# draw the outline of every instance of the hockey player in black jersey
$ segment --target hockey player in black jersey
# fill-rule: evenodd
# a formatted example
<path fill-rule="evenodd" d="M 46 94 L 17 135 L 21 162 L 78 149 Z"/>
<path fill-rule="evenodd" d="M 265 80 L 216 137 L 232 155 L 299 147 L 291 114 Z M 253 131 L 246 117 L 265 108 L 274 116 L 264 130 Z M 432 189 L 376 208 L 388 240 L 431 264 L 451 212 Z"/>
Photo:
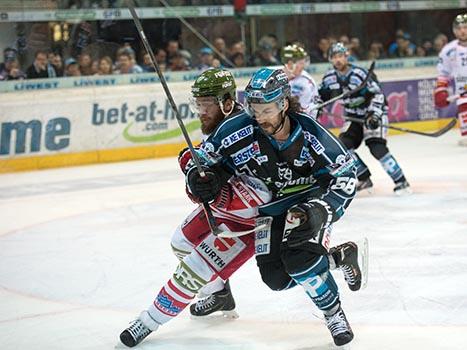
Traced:
<path fill-rule="evenodd" d="M 161 288 L 152 302 L 120 335 L 121 343 L 133 348 L 160 327 L 176 317 L 202 292 L 209 296 L 190 306 L 191 315 L 205 316 L 218 311 L 231 316 L 235 314 L 235 304 L 228 281 L 224 281 L 255 253 L 255 236 L 253 231 L 259 205 L 269 203 L 271 198 L 270 189 L 260 179 L 240 173 L 233 177 L 227 176 L 228 182 L 216 192 L 217 185 L 212 178 L 212 171 L 217 172 L 217 167 L 207 170 L 208 180 L 193 184 L 196 179 L 190 152 L 182 151 L 179 160 L 182 170 L 187 171 L 189 181 L 198 191 L 203 190 L 217 198 L 209 202 L 218 225 L 233 231 L 251 230 L 250 234 L 226 239 L 213 236 L 201 206 L 195 209 L 173 235 L 171 244 L 177 257 L 181 260 L 175 272 Z M 222 123 L 245 114 L 241 105 L 236 102 L 236 85 L 231 72 L 219 69 L 211 69 L 202 73 L 192 86 L 192 104 L 200 119 L 202 132 L 207 136 L 216 133 Z M 292 159 L 306 171 L 315 161 L 310 158 L 304 161 L 314 151 L 306 151 L 309 147 L 326 157 L 337 158 L 339 162 L 328 169 L 336 175 L 343 172 L 334 185 L 336 197 L 344 189 L 347 200 L 336 198 L 336 215 L 340 216 L 351 199 L 355 183 L 354 178 L 344 176 L 354 162 L 349 156 L 348 163 L 340 150 L 325 149 L 328 143 L 314 135 L 321 132 L 319 127 L 313 134 L 307 133 L 307 148 L 303 148 L 303 155 Z M 341 269 L 350 289 L 356 291 L 365 285 L 366 270 L 361 271 L 359 263 L 364 262 L 366 254 L 351 241 L 328 250 L 320 259 L 319 269 Z M 329 308 L 327 322 L 337 343 L 348 340 L 351 334 L 341 330 L 344 322 L 337 298 Z M 316 179 L 309 177 L 297 182 L 297 186 L 288 185 L 283 196 L 295 201 L 306 194 L 317 195 L 320 185 L 310 186 Z M 244 130 L 223 141 L 225 147 L 236 144 L 235 138 L 247 136 L 248 132 Z M 295 244 L 309 235 L 303 228 L 292 236 Z M 209 159 L 211 146 L 207 145 L 198 152 L 204 161 Z M 261 236 L 257 250 L 258 255 L 267 252 L 261 248 L 265 243 L 264 232 L 258 232 Z M 324 237 L 323 244 L 328 245 L 328 214 L 325 231 L 319 233 L 319 237 Z M 285 204 L 280 202 L 276 205 L 264 209 L 272 215 Z M 314 207 L 320 212 L 319 204 L 303 203 L 301 210 Z M 317 179 L 328 181 L 324 172 Z M 329 276 L 328 280 L 334 293 L 333 280 Z M 321 156 L 316 158 L 316 164 L 322 165 Z M 333 201 L 334 195 L 328 194 L 326 200 Z M 272 281 L 283 275 L 267 277 Z M 302 134 L 299 129 L 294 134 L 295 138 Z M 298 195 L 288 197 L 288 193 Z M 283 237 L 281 233 L 275 239 Z M 275 241 L 276 247 L 280 241 Z"/>
<path fill-rule="evenodd" d="M 204 202 L 211 202 L 217 195 L 217 190 L 225 177 L 220 169 L 237 175 L 244 174 L 260 180 L 272 191 L 272 201 L 259 207 L 259 221 L 268 226 L 257 232 L 255 241 L 256 259 L 263 280 L 272 290 L 284 290 L 300 284 L 313 302 L 324 314 L 326 324 L 336 344 L 341 346 L 353 340 L 353 333 L 341 306 L 338 289 L 330 270 L 330 263 L 326 256 L 329 249 L 331 227 L 344 213 L 354 196 L 357 183 L 353 158 L 335 137 L 311 117 L 303 113 L 297 100 L 290 97 L 290 87 L 286 74 L 280 69 L 262 68 L 254 74 L 245 91 L 248 112 L 242 112 L 224 120 L 201 146 L 205 156 L 212 164 L 205 163 L 205 177 L 201 177 L 195 166 L 188 171 L 186 177 L 189 190 L 194 197 Z"/>
<path fill-rule="evenodd" d="M 369 80 L 366 87 L 358 92 L 344 99 L 344 116 L 354 118 L 361 118 L 365 122 L 359 123 L 354 121 L 346 123 L 345 130 L 338 136 L 341 141 L 353 154 L 357 162 L 357 174 L 359 182 L 357 187 L 357 191 L 365 189 L 371 191 L 373 185 L 370 178 L 371 174 L 368 168 L 355 151 L 364 140 L 373 156 L 379 161 L 386 172 L 395 183 L 394 192 L 398 195 L 411 193 L 410 187 L 400 166 L 387 147 L 387 129 L 381 126 L 388 123 L 388 109 L 387 102 L 376 77 L 372 76 Z M 364 81 L 368 74 L 367 69 L 348 63 L 348 49 L 339 41 L 331 46 L 328 56 L 334 67 L 326 73 L 319 88 L 321 99 L 325 101 L 339 95 L 344 91 L 354 89 Z"/>

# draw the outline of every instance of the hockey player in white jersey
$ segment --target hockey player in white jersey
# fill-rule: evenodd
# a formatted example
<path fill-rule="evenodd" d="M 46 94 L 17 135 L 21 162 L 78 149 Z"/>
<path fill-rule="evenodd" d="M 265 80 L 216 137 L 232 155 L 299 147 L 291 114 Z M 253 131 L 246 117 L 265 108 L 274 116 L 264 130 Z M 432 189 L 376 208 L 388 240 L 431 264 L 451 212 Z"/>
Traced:
<path fill-rule="evenodd" d="M 291 88 L 291 95 L 298 97 L 301 107 L 305 113 L 315 118 L 318 112 L 317 110 L 313 110 L 313 106 L 319 103 L 319 97 L 317 85 L 311 75 L 304 70 L 308 61 L 307 59 L 308 55 L 304 49 L 297 45 L 293 44 L 284 47 L 281 52 L 281 60 L 284 65 L 284 70 L 288 77 Z"/>
<path fill-rule="evenodd" d="M 457 113 L 459 121 L 462 138 L 459 142 L 460 145 L 467 146 L 467 13 L 457 15 L 453 22 L 453 29 L 456 39 L 444 46 L 439 55 L 439 62 L 437 66 L 438 74 L 434 96 L 435 103 L 436 107 L 441 108 L 447 107 L 450 102 L 448 88 L 451 81 L 454 81 L 454 90 L 455 92 L 453 97 L 456 101 L 457 109 Z"/>

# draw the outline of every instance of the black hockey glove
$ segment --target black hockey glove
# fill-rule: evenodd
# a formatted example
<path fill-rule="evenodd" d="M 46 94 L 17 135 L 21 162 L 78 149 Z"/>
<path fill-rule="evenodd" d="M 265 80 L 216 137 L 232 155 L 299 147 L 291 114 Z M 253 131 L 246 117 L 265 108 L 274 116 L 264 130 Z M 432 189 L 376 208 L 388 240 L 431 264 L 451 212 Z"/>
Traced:
<path fill-rule="evenodd" d="M 375 129 L 379 128 L 380 124 L 381 121 L 379 117 L 378 117 L 373 113 L 369 113 L 366 117 L 364 123 L 365 127 L 371 130 L 375 130 Z"/>
<path fill-rule="evenodd" d="M 316 238 L 321 229 L 324 227 L 328 219 L 328 212 L 320 203 L 301 203 L 289 209 L 288 211 L 287 220 L 291 216 L 295 218 L 299 218 L 300 222 L 299 226 L 292 228 L 287 238 L 287 243 L 290 248 L 294 248 L 299 246 L 311 239 Z"/>
<path fill-rule="evenodd" d="M 195 200 L 205 203 L 214 200 L 217 196 L 222 186 L 222 180 L 220 174 L 213 169 L 202 165 L 202 167 L 205 173 L 205 177 L 201 176 L 196 167 L 192 167 L 186 174 L 186 179 L 189 191 L 193 196 Z"/>

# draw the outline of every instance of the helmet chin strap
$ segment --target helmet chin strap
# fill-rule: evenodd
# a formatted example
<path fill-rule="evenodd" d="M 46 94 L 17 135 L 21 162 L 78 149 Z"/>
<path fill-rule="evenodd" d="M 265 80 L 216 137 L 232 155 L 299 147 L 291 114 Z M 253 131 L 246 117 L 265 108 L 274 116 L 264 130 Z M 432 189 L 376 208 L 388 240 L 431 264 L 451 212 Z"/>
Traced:
<path fill-rule="evenodd" d="M 218 101 L 220 109 L 224 116 L 227 117 L 233 112 L 234 108 L 234 101 L 231 108 L 229 112 L 225 112 L 223 104 L 224 103 L 220 100 Z"/>
<path fill-rule="evenodd" d="M 286 110 L 282 110 L 281 113 L 281 120 L 278 126 L 276 127 L 271 135 L 272 136 L 274 136 L 276 134 L 284 127 L 286 118 L 285 111 Z"/>

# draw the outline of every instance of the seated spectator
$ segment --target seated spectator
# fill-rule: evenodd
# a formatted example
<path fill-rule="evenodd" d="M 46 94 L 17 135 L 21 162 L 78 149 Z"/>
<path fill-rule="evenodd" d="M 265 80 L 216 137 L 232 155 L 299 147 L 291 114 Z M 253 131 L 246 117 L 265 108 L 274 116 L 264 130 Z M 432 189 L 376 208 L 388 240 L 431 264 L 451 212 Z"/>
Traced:
<path fill-rule="evenodd" d="M 265 36 L 260 39 L 258 43 L 258 49 L 251 62 L 250 61 L 250 65 L 255 66 L 273 66 L 281 64 L 279 60 L 274 56 L 274 49 L 272 44 L 270 38 Z"/>
<path fill-rule="evenodd" d="M 4 50 L 4 63 L 0 64 L 0 81 L 13 80 L 26 79 L 26 74 L 20 70 L 19 66 L 19 62 L 17 58 L 17 52 L 13 49 L 8 48 Z"/>
<path fill-rule="evenodd" d="M 71 58 L 66 59 L 65 62 L 64 67 L 65 65 L 64 76 L 67 77 L 77 77 L 82 75 L 81 73 L 80 66 L 76 60 L 77 59 Z"/>
<path fill-rule="evenodd" d="M 167 69 L 170 71 L 185 71 L 190 69 L 189 63 L 183 55 L 178 52 L 172 58 L 170 67 Z"/>
<path fill-rule="evenodd" d="M 155 72 L 155 68 L 154 68 L 149 54 L 144 50 L 143 50 L 141 54 L 142 60 L 141 68 L 142 68 L 144 72 Z"/>
<path fill-rule="evenodd" d="M 203 71 L 213 67 L 213 61 L 214 57 L 212 49 L 208 47 L 204 47 L 200 49 L 199 53 L 199 57 L 200 63 L 197 67 L 198 70 Z"/>
<path fill-rule="evenodd" d="M 433 48 L 435 52 L 435 55 L 438 55 L 444 46 L 448 43 L 448 39 L 447 36 L 441 33 L 437 35 L 436 36 L 433 42 Z"/>
<path fill-rule="evenodd" d="M 167 54 L 165 50 L 161 48 L 156 48 L 155 53 L 155 57 L 157 64 L 158 62 L 159 67 L 163 73 L 166 70 L 167 66 Z"/>
<path fill-rule="evenodd" d="M 348 36 L 344 34 L 340 36 L 339 41 L 340 42 L 344 44 L 347 48 L 349 48 L 350 42 L 350 40 Z"/>
<path fill-rule="evenodd" d="M 245 67 L 246 63 L 245 61 L 245 57 L 243 53 L 238 52 L 236 53 L 230 57 L 230 60 L 234 63 L 235 67 Z"/>
<path fill-rule="evenodd" d="M 361 48 L 360 39 L 356 37 L 352 37 L 350 40 L 348 48 L 349 50 L 349 55 L 350 53 L 349 59 L 351 56 L 354 60 L 358 60 L 362 59 L 363 54 L 362 56 Z"/>
<path fill-rule="evenodd" d="M 381 42 L 377 41 L 373 41 L 370 45 L 369 50 L 367 55 L 367 59 L 370 60 L 375 60 L 383 58 L 385 58 L 383 45 Z"/>
<path fill-rule="evenodd" d="M 117 65 L 118 69 L 114 72 L 117 74 L 124 74 L 143 73 L 143 69 L 138 65 L 134 63 L 134 61 L 133 56 L 126 50 L 122 50 L 124 51 L 120 52 L 117 58 Z"/>
<path fill-rule="evenodd" d="M 330 40 L 327 38 L 321 38 L 318 43 L 318 50 L 313 51 L 310 55 L 310 62 L 315 63 L 324 62 L 328 62 L 328 53 L 330 46 Z"/>
<path fill-rule="evenodd" d="M 180 48 L 180 44 L 179 44 L 178 40 L 172 39 L 167 42 L 165 52 L 166 52 L 167 66 L 171 66 L 171 60 L 177 55 Z"/>
<path fill-rule="evenodd" d="M 64 70 L 63 61 L 61 55 L 58 53 L 51 53 L 53 54 L 49 55 L 49 63 L 52 64 L 56 72 L 57 77 L 62 77 L 64 74 Z"/>
<path fill-rule="evenodd" d="M 433 46 L 433 44 L 430 39 L 425 39 L 422 41 L 422 45 L 421 45 L 425 51 L 427 57 L 428 56 L 435 56 L 436 54 L 436 52 Z"/>
<path fill-rule="evenodd" d="M 388 51 L 389 57 L 397 57 L 401 58 L 406 57 L 411 57 L 415 55 L 416 45 L 411 42 L 410 39 L 411 39 L 410 34 L 406 33 L 402 34 L 404 35 L 398 35 L 396 39 L 396 45 L 392 45 Z"/>
<path fill-rule="evenodd" d="M 78 57 L 79 68 L 81 72 L 81 75 L 86 76 L 93 75 L 92 66 L 92 59 L 90 54 L 88 53 L 81 53 Z"/>
<path fill-rule="evenodd" d="M 8 47 L 4 49 L 3 54 L 4 61 L 1 63 L 0 64 L 0 70 L 3 70 L 6 62 L 8 59 L 17 58 L 17 50 L 13 48 Z"/>
<path fill-rule="evenodd" d="M 103 56 L 99 61 L 97 75 L 109 75 L 113 74 L 113 64 L 112 59 L 108 56 Z"/>
<path fill-rule="evenodd" d="M 232 56 L 237 53 L 240 53 L 244 55 L 245 58 L 246 56 L 246 47 L 244 42 L 242 41 L 238 41 L 231 45 L 230 50 L 230 55 Z"/>
<path fill-rule="evenodd" d="M 26 70 L 26 74 L 28 79 L 52 78 L 57 76 L 56 72 L 54 68 L 48 61 L 48 57 L 46 52 L 42 50 L 38 50 L 35 54 L 35 58 L 31 66 Z"/>
<path fill-rule="evenodd" d="M 224 57 L 228 58 L 228 54 L 226 46 L 225 41 L 222 37 L 218 37 L 214 39 L 213 44 L 217 51 L 221 53 Z M 225 59 L 216 53 L 215 56 L 220 62 L 223 67 L 230 67 L 230 66 L 225 60 Z"/>

